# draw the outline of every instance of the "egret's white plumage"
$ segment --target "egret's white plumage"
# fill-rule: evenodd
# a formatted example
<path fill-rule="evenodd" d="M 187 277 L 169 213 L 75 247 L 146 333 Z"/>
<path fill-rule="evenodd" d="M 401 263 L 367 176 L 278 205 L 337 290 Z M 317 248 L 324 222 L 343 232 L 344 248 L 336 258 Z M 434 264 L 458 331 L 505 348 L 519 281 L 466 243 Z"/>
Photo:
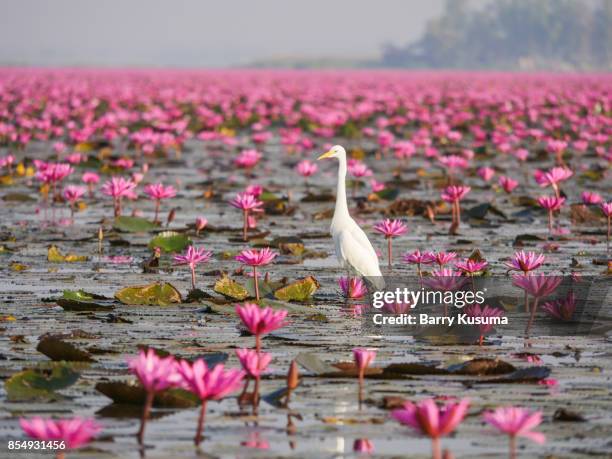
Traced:
<path fill-rule="evenodd" d="M 382 288 L 384 284 L 377 254 L 365 233 L 350 216 L 348 209 L 345 184 L 347 171 L 347 164 L 346 151 L 342 146 L 336 145 L 318 158 L 336 158 L 339 162 L 336 204 L 330 230 L 334 242 L 336 255 L 341 265 L 348 270 L 366 278 L 377 287 Z"/>

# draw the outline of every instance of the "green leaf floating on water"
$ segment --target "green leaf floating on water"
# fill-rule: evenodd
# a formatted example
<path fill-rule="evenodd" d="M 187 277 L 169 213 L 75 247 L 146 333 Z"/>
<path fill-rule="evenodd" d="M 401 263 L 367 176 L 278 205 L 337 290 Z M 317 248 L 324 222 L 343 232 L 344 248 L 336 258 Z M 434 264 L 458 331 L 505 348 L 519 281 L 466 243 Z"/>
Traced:
<path fill-rule="evenodd" d="M 306 301 L 316 292 L 320 285 L 314 277 L 310 276 L 305 278 L 291 283 L 275 292 L 274 295 L 277 299 L 284 301 Z"/>
<path fill-rule="evenodd" d="M 78 380 L 80 374 L 71 369 L 67 363 L 56 363 L 49 367 L 28 369 L 15 374 L 5 382 L 4 387 L 7 393 L 7 400 L 12 402 L 21 401 L 30 401 L 43 400 L 48 401 L 62 399 L 61 395 L 54 392 L 69 387 Z"/>
<path fill-rule="evenodd" d="M 153 250 L 156 246 L 168 253 L 177 252 L 181 252 L 192 243 L 189 237 L 185 234 L 172 231 L 166 231 L 160 233 L 151 240 L 148 245 L 149 249 Z"/>
<path fill-rule="evenodd" d="M 113 402 L 121 404 L 128 404 L 143 405 L 147 394 L 141 385 L 118 381 L 116 382 L 103 382 L 96 384 L 95 389 L 113 400 Z M 160 408 L 188 408 L 196 406 L 200 403 L 199 399 L 193 394 L 183 389 L 171 389 L 155 394 L 153 405 Z"/>
<path fill-rule="evenodd" d="M 65 290 L 62 297 L 56 300 L 57 304 L 67 311 L 107 311 L 113 309 L 113 305 L 111 300 L 104 296 L 91 293 L 81 290 L 75 291 L 69 290 Z"/>
<path fill-rule="evenodd" d="M 154 230 L 158 228 L 158 225 L 151 221 L 141 217 L 124 216 L 120 216 L 115 218 L 113 225 L 113 227 L 119 231 L 126 232 L 149 232 Z"/>
<path fill-rule="evenodd" d="M 232 279 L 228 275 L 224 275 L 219 279 L 217 280 L 214 286 L 214 291 L 228 298 L 241 301 L 249 297 L 250 296 L 248 290 L 242 285 Z"/>
<path fill-rule="evenodd" d="M 379 198 L 384 200 L 391 201 L 395 200 L 398 197 L 399 193 L 399 189 L 395 188 L 386 188 L 382 190 L 375 193 Z"/>
<path fill-rule="evenodd" d="M 58 338 L 53 336 L 50 336 L 42 339 L 39 343 L 36 349 L 43 354 L 55 361 L 67 361 L 90 362 L 94 361 L 90 354 L 77 348 L 77 347 Z"/>
<path fill-rule="evenodd" d="M 115 298 L 124 304 L 133 305 L 154 305 L 165 306 L 174 303 L 181 303 L 182 299 L 179 291 L 169 283 L 154 283 L 142 286 L 132 286 L 123 288 L 115 293 Z"/>

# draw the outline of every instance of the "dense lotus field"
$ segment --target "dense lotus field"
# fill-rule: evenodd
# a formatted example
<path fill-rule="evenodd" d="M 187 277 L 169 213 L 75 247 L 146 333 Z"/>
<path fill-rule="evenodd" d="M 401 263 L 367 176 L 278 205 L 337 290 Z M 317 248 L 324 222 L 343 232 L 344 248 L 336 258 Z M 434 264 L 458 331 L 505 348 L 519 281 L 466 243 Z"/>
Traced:
<path fill-rule="evenodd" d="M 544 325 L 575 321 L 575 293 L 552 300 L 561 278 L 579 282 L 610 280 L 612 77 L 608 75 L 569 75 L 478 73 L 214 71 L 205 72 L 0 69 L 0 449 L 2 457 L 164 458 L 195 457 L 335 457 L 352 456 L 461 458 L 528 457 L 583 458 L 611 455 L 612 299 L 608 288 L 601 296 L 595 322 L 587 332 L 568 336 L 525 331 Z M 348 209 L 376 249 L 384 277 L 428 282 L 498 280 L 517 295 L 501 304 L 465 307 L 469 316 L 516 316 L 515 327 L 473 327 L 471 339 L 377 332 L 367 327 L 369 283 L 339 266 L 329 228 L 336 203 L 337 161 L 316 159 L 335 145 L 343 145 L 348 157 Z M 407 312 L 408 304 L 384 305 L 393 315 Z"/>

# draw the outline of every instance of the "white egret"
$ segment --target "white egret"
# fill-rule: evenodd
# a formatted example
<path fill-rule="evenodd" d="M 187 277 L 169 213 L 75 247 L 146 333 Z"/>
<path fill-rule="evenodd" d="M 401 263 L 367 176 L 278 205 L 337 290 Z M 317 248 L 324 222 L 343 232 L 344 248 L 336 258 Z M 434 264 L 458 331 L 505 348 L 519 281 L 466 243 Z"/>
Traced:
<path fill-rule="evenodd" d="M 371 284 L 380 289 L 384 288 L 384 281 L 380 270 L 378 257 L 372 245 L 364 232 L 351 217 L 349 213 L 346 194 L 346 184 L 347 164 L 346 151 L 342 146 L 336 145 L 317 159 L 336 158 L 339 162 L 336 202 L 330 230 L 334 242 L 336 255 L 341 265 L 348 270 L 350 275 L 351 271 L 365 278 Z"/>

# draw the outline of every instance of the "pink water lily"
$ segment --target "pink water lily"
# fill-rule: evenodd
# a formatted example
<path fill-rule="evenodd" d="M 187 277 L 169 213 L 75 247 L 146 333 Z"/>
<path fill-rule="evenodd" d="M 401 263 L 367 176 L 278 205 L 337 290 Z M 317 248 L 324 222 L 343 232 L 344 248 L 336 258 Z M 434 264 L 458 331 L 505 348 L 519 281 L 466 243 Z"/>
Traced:
<path fill-rule="evenodd" d="M 175 265 L 188 265 L 191 271 L 191 278 L 192 288 L 194 291 L 196 287 L 195 280 L 195 269 L 198 264 L 208 262 L 212 256 L 212 252 L 208 251 L 203 248 L 199 248 L 189 245 L 184 255 L 178 255 L 174 256 Z"/>
<path fill-rule="evenodd" d="M 261 375 L 265 372 L 272 359 L 272 355 L 268 353 L 247 349 L 237 349 L 236 354 L 242 367 L 248 377 L 253 379 L 255 382 L 253 397 L 253 409 L 256 410 L 259 403 L 259 392 Z M 247 393 L 249 382 L 248 378 L 243 389 L 243 394 Z"/>
<path fill-rule="evenodd" d="M 258 250 L 250 250 L 248 249 L 244 250 L 234 258 L 238 261 L 253 268 L 253 277 L 256 296 L 256 300 L 260 299 L 258 283 L 258 278 L 257 267 L 266 265 L 272 262 L 277 255 L 277 254 L 271 251 L 269 247 Z"/>
<path fill-rule="evenodd" d="M 160 183 L 145 185 L 144 191 L 151 199 L 155 201 L 155 213 L 154 222 L 158 222 L 158 217 L 161 200 L 168 199 L 176 196 L 176 190 L 172 185 L 166 186 Z"/>
<path fill-rule="evenodd" d="M 354 359 L 358 374 L 359 390 L 359 395 L 358 397 L 360 408 L 363 400 L 364 378 L 366 369 L 369 367 L 374 360 L 376 356 L 376 351 L 374 350 L 362 348 L 354 348 L 353 353 Z"/>
<path fill-rule="evenodd" d="M 176 365 L 176 372 L 180 377 L 182 382 L 182 386 L 197 396 L 200 400 L 201 404 L 196 433 L 194 440 L 195 444 L 199 445 L 202 440 L 202 436 L 207 405 L 207 402 L 213 400 L 220 400 L 239 389 L 240 385 L 245 374 L 243 371 L 235 369 L 225 369 L 224 364 L 217 364 L 211 370 L 203 359 L 197 359 L 192 363 L 185 360 L 179 360 Z"/>
<path fill-rule="evenodd" d="M 488 318 L 501 317 L 504 315 L 504 311 L 498 308 L 494 308 L 487 305 L 473 304 L 465 307 L 464 311 L 468 316 L 478 318 Z M 482 345 L 484 341 L 484 337 L 487 333 L 493 329 L 493 325 L 487 323 L 483 323 L 478 325 L 479 330 L 480 334 L 479 341 L 479 345 L 483 346 Z"/>
<path fill-rule="evenodd" d="M 114 214 L 116 218 L 121 215 L 122 207 L 122 198 L 131 196 L 136 187 L 135 183 L 122 177 L 112 177 L 109 181 L 105 182 L 102 187 L 102 193 L 113 198 L 114 202 Z"/>
<path fill-rule="evenodd" d="M 357 277 L 341 277 L 337 280 L 342 291 L 344 297 L 348 299 L 359 299 L 364 297 L 367 293 L 367 288 L 364 282 L 361 278 Z"/>
<path fill-rule="evenodd" d="M 128 360 L 128 365 L 130 372 L 136 375 L 146 392 L 146 397 L 142 414 L 140 428 L 137 435 L 139 443 L 143 443 L 145 428 L 153 402 L 155 394 L 177 385 L 181 382 L 177 372 L 176 361 L 173 356 L 163 357 L 159 357 L 153 349 L 149 349 L 140 351 L 137 357 Z"/>
<path fill-rule="evenodd" d="M 461 213 L 460 206 L 459 202 L 471 191 L 471 187 L 467 186 L 452 186 L 454 185 L 446 187 L 441 194 L 441 198 L 452 205 L 452 219 L 451 232 L 454 233 L 455 229 L 460 226 L 461 218 Z"/>
<path fill-rule="evenodd" d="M 64 458 L 64 449 L 76 449 L 89 443 L 102 429 L 101 425 L 92 419 L 86 419 L 77 417 L 69 419 L 61 419 L 57 420 L 38 417 L 28 419 L 23 417 L 19 420 L 20 428 L 31 438 L 45 442 L 50 441 L 64 442 L 63 446 L 57 449 L 57 458 Z"/>
<path fill-rule="evenodd" d="M 550 196 L 542 196 L 537 199 L 538 204 L 542 207 L 548 211 L 548 225 L 549 233 L 552 234 L 553 232 L 553 224 L 554 220 L 553 213 L 556 211 L 561 209 L 566 199 L 562 197 Z"/>
<path fill-rule="evenodd" d="M 242 210 L 243 214 L 243 241 L 247 241 L 247 235 L 249 224 L 249 213 L 256 212 L 263 212 L 262 205 L 263 207 L 263 202 L 259 201 L 256 197 L 249 193 L 238 193 L 236 197 L 229 202 L 234 207 Z"/>
<path fill-rule="evenodd" d="M 485 412 L 483 415 L 483 420 L 495 428 L 500 432 L 508 435 L 510 440 L 510 459 L 516 459 L 516 441 L 517 437 L 524 437 L 542 445 L 547 440 L 543 434 L 532 430 L 542 423 L 542 412 L 531 412 L 527 409 L 518 407 L 508 407 L 499 407 L 492 411 Z"/>
<path fill-rule="evenodd" d="M 282 309 L 276 311 L 269 307 L 261 308 L 257 305 L 252 303 L 245 303 L 245 305 L 236 305 L 236 312 L 245 326 L 256 338 L 256 348 L 259 353 L 261 346 L 261 340 L 262 336 L 282 327 L 287 325 L 286 319 L 288 312 Z"/>
<path fill-rule="evenodd" d="M 374 230 L 384 235 L 387 240 L 388 262 L 388 268 L 391 269 L 392 265 L 392 238 L 397 237 L 406 233 L 408 229 L 404 222 L 397 220 L 386 219 L 374 225 Z"/>
<path fill-rule="evenodd" d="M 403 409 L 397 409 L 392 411 L 390 416 L 402 424 L 409 426 L 416 430 L 419 434 L 430 437 L 432 441 L 432 451 L 434 459 L 442 459 L 441 455 L 440 438 L 448 435 L 454 431 L 463 420 L 467 413 L 470 402 L 467 398 L 461 400 L 457 403 L 451 402 L 439 408 L 434 400 L 430 398 L 422 401 L 416 404 L 409 402 L 405 403 Z"/>

